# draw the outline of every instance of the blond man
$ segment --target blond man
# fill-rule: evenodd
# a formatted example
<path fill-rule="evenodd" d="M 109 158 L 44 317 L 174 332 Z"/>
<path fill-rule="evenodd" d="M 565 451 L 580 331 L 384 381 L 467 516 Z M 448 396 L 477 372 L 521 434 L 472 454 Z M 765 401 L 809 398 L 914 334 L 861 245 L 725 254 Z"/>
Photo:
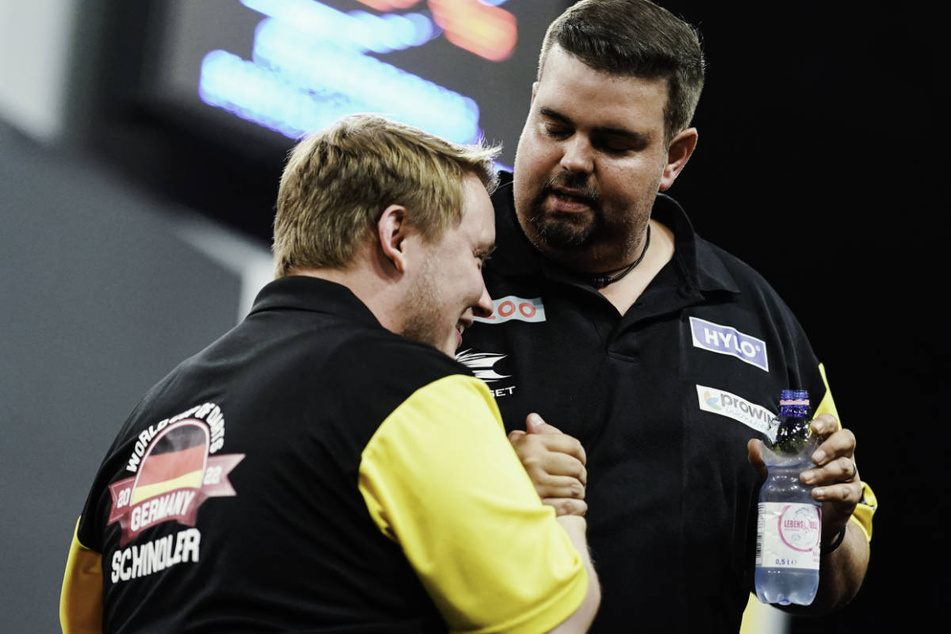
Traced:
<path fill-rule="evenodd" d="M 354 116 L 302 141 L 291 153 L 280 185 L 273 243 L 277 278 L 260 292 L 248 317 L 230 332 L 171 372 L 135 408 L 104 459 L 79 520 L 67 567 L 61 606 L 63 631 L 507 632 L 584 631 L 592 619 L 601 595 L 587 553 L 583 518 L 559 517 L 542 502 L 504 434 L 498 411 L 485 385 L 452 358 L 463 331 L 476 316 L 488 316 L 493 309 L 480 270 L 494 243 L 493 213 L 487 190 L 494 181 L 492 148 L 457 146 L 421 131 L 374 116 Z"/>

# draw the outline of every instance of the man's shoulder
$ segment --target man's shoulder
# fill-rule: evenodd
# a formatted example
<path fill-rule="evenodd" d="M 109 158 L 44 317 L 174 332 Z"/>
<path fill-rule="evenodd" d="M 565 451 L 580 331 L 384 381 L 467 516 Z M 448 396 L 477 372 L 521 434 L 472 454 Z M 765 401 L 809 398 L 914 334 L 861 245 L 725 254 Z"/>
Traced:
<path fill-rule="evenodd" d="M 745 260 L 727 249 L 707 239 L 696 232 L 684 208 L 674 198 L 662 193 L 656 199 L 652 216 L 674 232 L 677 255 L 683 265 L 702 290 L 723 289 L 741 293 L 756 289 L 761 293 L 776 294 L 766 277 Z"/>
<path fill-rule="evenodd" d="M 417 377 L 421 380 L 434 380 L 443 376 L 468 372 L 464 366 L 431 345 L 411 340 L 385 330 L 381 330 L 359 336 L 351 337 L 335 349 L 334 355 L 347 364 L 356 364 L 365 371 L 376 374 L 397 372 L 407 378 Z"/>
<path fill-rule="evenodd" d="M 744 259 L 728 250 L 703 238 L 697 236 L 697 255 L 699 268 L 701 273 L 710 273 L 718 268 L 727 271 L 741 293 L 747 293 L 754 292 L 758 295 L 766 295 L 778 298 L 778 293 L 768 279 L 758 270 Z"/>

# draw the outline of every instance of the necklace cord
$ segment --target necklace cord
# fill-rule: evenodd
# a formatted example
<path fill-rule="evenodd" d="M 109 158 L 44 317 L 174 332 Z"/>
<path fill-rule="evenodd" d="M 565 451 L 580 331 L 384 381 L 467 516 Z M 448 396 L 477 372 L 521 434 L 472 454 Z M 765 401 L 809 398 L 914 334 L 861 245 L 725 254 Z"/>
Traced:
<path fill-rule="evenodd" d="M 600 275 L 594 276 L 589 279 L 589 283 L 597 289 L 602 288 L 621 279 L 632 271 L 644 258 L 650 244 L 651 229 L 648 223 L 646 234 L 645 244 L 639 257 L 629 265 L 625 267 L 619 272 L 613 275 Z"/>

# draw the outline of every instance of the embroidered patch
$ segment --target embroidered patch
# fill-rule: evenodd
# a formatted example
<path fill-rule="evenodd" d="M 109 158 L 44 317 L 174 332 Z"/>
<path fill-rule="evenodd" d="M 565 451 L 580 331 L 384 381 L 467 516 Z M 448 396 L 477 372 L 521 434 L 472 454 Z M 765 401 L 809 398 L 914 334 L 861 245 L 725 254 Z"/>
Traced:
<path fill-rule="evenodd" d="M 122 530 L 119 543 L 120 547 L 135 539 L 142 531 L 158 524 L 174 520 L 187 526 L 195 526 L 198 508 L 210 498 L 236 496 L 228 478 L 231 471 L 244 458 L 244 454 L 213 455 L 223 447 L 225 428 L 224 415 L 215 403 L 205 403 L 171 418 L 162 420 L 141 432 L 126 467 L 133 475 L 109 485 L 112 501 L 108 524 L 119 523 Z"/>
<path fill-rule="evenodd" d="M 476 377 L 488 383 L 495 382 L 502 379 L 509 378 L 509 375 L 502 375 L 495 371 L 494 367 L 496 363 L 504 359 L 507 355 L 491 353 L 479 353 L 467 350 L 457 353 L 456 360 L 467 366 L 473 373 Z"/>
<path fill-rule="evenodd" d="M 715 388 L 699 385 L 696 385 L 700 410 L 727 417 L 737 421 L 765 435 L 770 442 L 774 442 L 776 429 L 771 423 L 777 415 L 768 409 L 729 392 Z"/>
<path fill-rule="evenodd" d="M 493 313 L 489 318 L 475 317 L 475 321 L 491 324 L 497 324 L 512 320 L 517 320 L 526 322 L 537 323 L 546 321 L 544 305 L 541 298 L 521 298 L 514 296 L 507 296 L 493 300 Z"/>
<path fill-rule="evenodd" d="M 766 346 L 764 341 L 741 332 L 731 327 L 718 324 L 694 317 L 690 317 L 691 330 L 694 347 L 720 354 L 733 356 L 745 362 L 768 372 L 769 368 Z"/>
<path fill-rule="evenodd" d="M 475 377 L 484 381 L 495 398 L 513 395 L 517 386 L 513 383 L 503 386 L 493 385 L 505 379 L 510 379 L 512 375 L 501 374 L 495 369 L 495 365 L 509 355 L 493 353 L 483 353 L 466 350 L 456 354 L 456 360 L 465 365 L 472 371 Z"/>

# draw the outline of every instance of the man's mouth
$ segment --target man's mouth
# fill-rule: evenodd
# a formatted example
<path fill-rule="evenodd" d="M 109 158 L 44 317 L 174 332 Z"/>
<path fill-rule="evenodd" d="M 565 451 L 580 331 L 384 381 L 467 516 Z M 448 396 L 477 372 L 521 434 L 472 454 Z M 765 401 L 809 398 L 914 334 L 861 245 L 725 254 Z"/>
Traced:
<path fill-rule="evenodd" d="M 595 201 L 590 197 L 576 190 L 561 188 L 552 188 L 548 190 L 548 198 L 553 209 L 557 211 L 572 213 L 582 212 L 594 209 L 595 205 Z"/>
<path fill-rule="evenodd" d="M 470 316 L 471 317 L 464 317 L 459 320 L 456 325 L 456 329 L 461 337 L 465 330 L 472 325 L 474 319 Z"/>

